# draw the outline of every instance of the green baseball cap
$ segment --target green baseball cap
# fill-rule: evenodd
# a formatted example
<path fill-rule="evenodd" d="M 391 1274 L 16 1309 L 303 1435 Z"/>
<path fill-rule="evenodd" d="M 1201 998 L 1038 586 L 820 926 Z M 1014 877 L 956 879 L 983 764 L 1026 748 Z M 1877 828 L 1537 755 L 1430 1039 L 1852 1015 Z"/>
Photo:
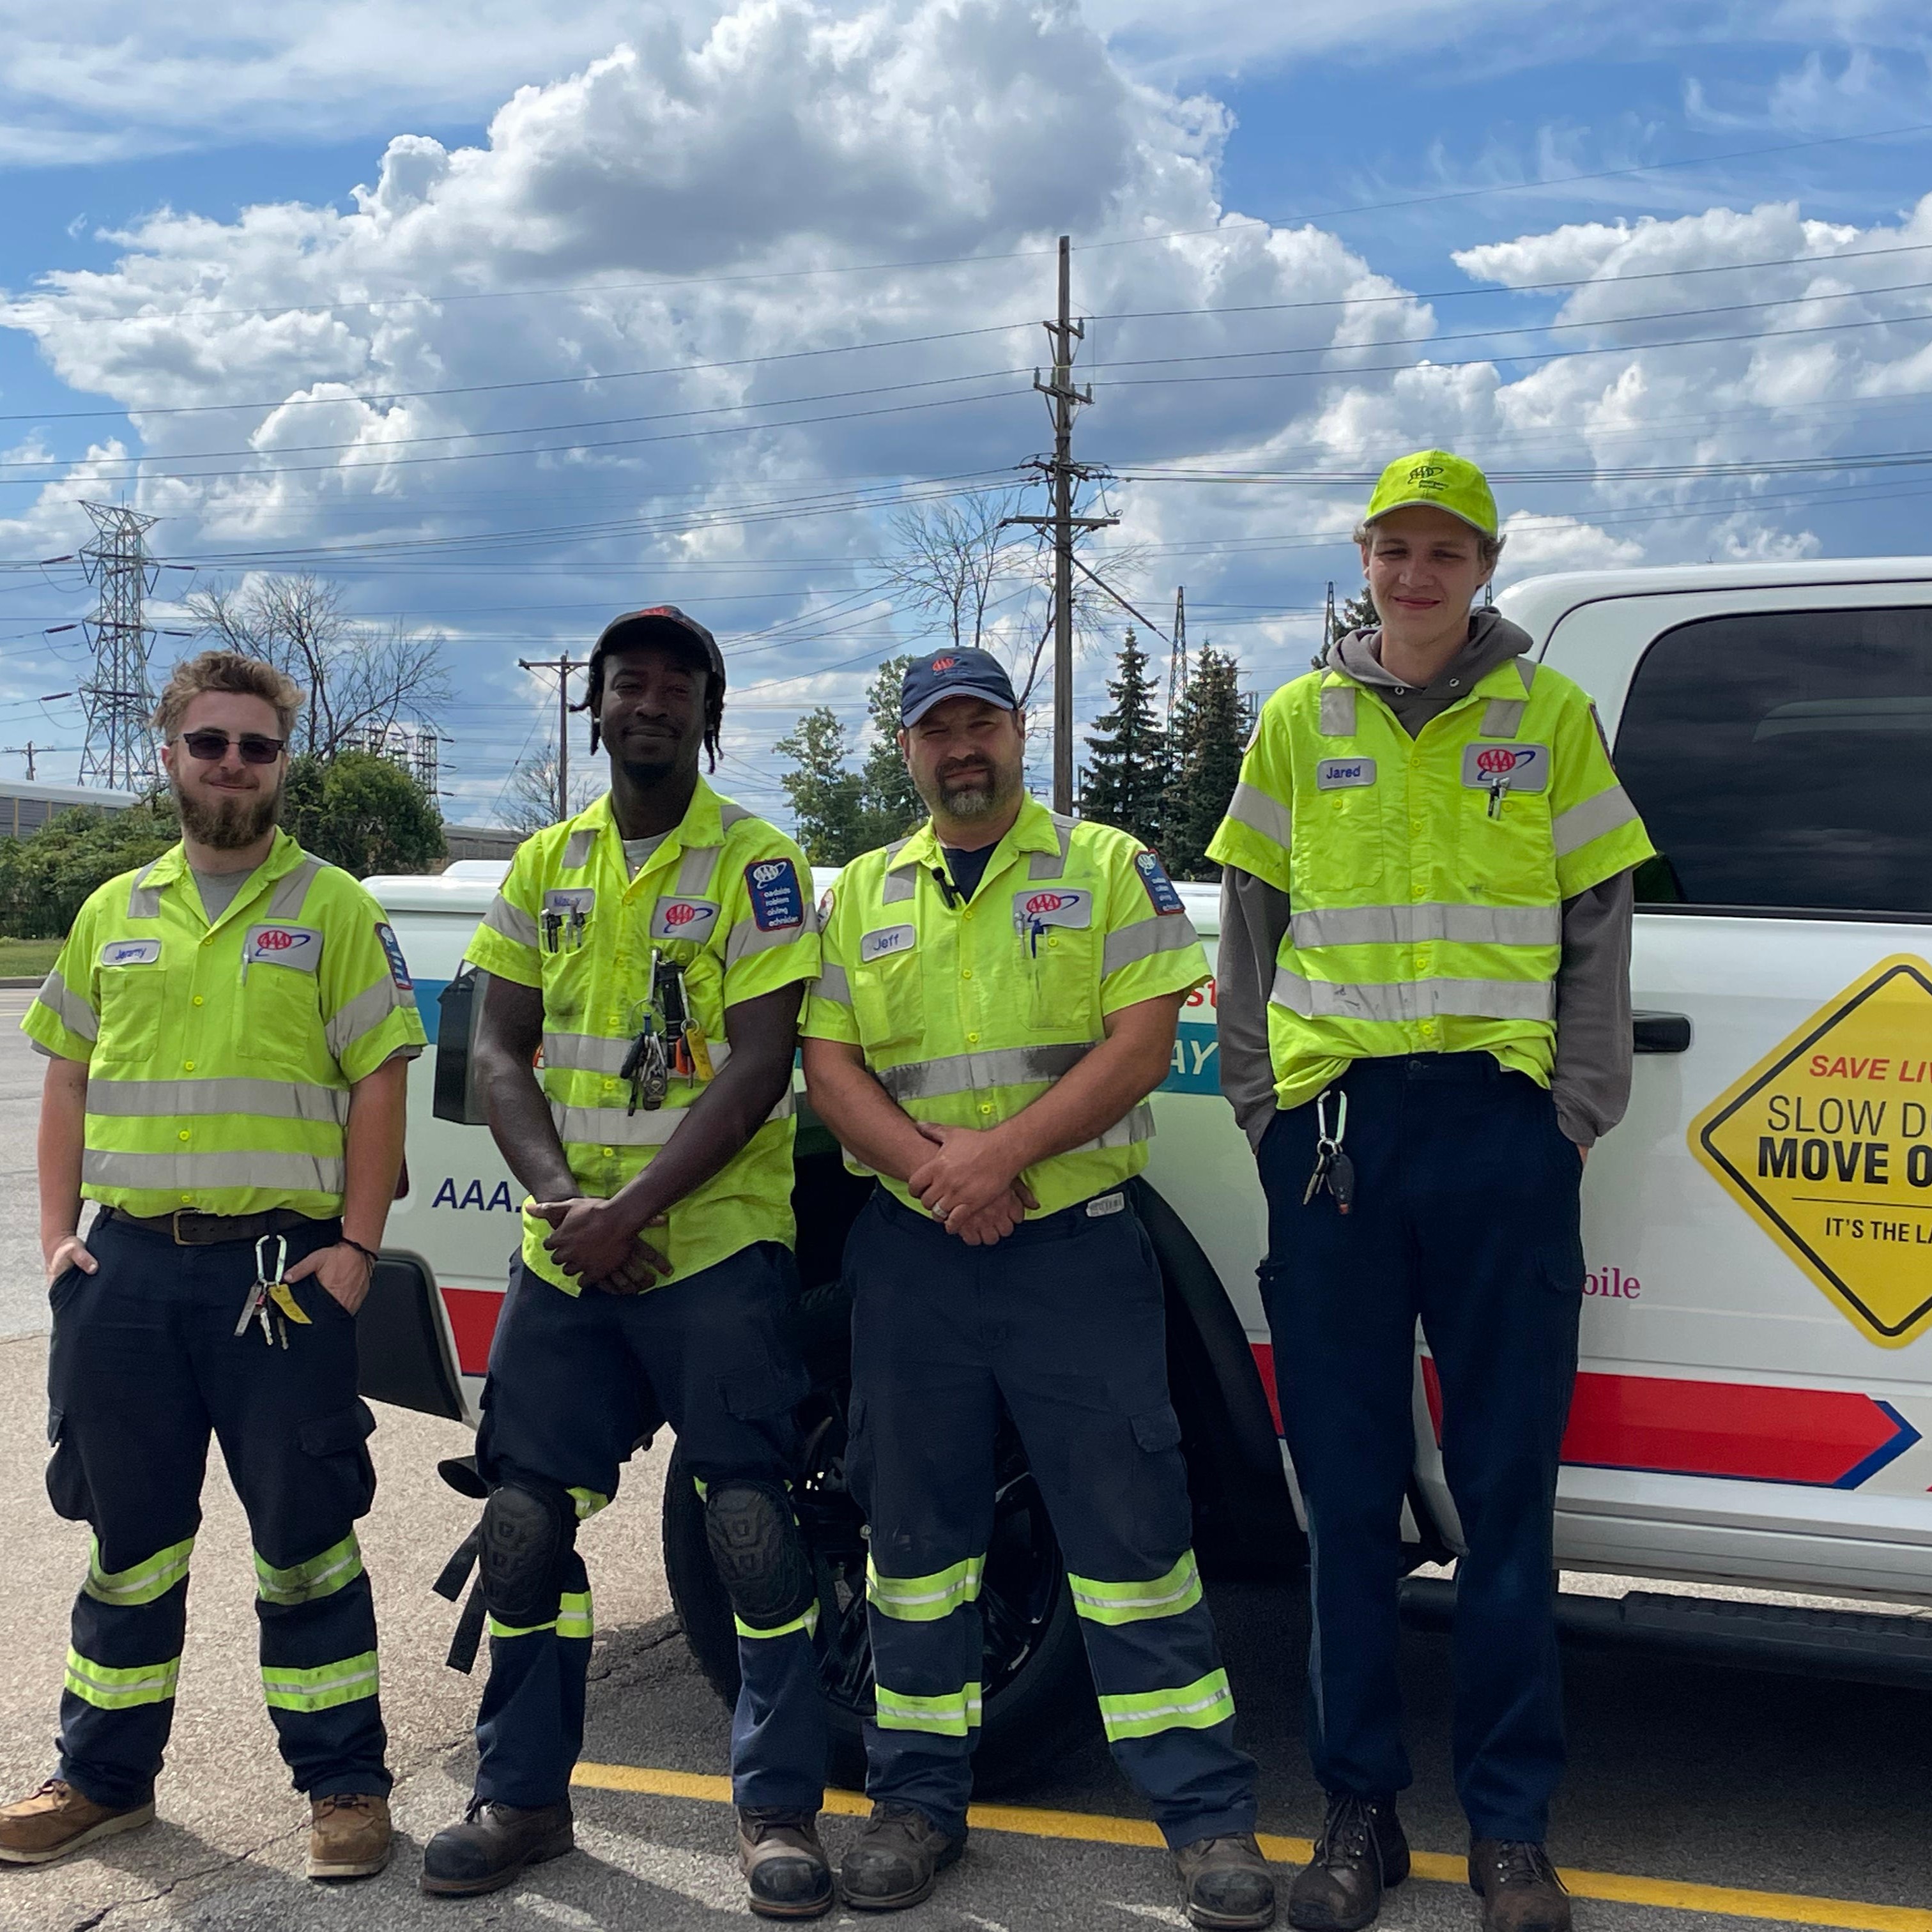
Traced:
<path fill-rule="evenodd" d="M 1489 538 L 1496 538 L 1498 530 L 1498 512 L 1490 485 L 1482 471 L 1470 461 L 1438 448 L 1417 452 L 1390 463 L 1383 471 L 1373 492 L 1364 521 L 1369 524 L 1398 509 L 1424 504 L 1444 510 Z"/>

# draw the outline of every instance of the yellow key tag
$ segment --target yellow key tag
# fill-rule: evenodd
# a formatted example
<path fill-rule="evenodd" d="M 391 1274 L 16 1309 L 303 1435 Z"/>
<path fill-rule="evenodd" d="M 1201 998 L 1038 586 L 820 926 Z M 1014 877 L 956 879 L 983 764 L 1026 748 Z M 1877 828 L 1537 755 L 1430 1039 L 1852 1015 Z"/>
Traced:
<path fill-rule="evenodd" d="M 311 1320 L 301 1309 L 286 1282 L 278 1280 L 268 1285 L 268 1298 L 286 1318 L 300 1325 L 312 1325 Z"/>
<path fill-rule="evenodd" d="M 700 1028 L 694 1022 L 688 1022 L 685 1030 L 685 1039 L 698 1077 L 708 1082 L 714 1077 L 713 1069 L 705 1037 Z"/>

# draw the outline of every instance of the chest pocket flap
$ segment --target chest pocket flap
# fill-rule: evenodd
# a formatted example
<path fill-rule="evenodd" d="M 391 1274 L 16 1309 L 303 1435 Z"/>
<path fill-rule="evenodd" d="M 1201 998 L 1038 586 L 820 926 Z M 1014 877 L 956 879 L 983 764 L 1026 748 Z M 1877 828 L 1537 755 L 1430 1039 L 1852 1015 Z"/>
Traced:
<path fill-rule="evenodd" d="M 897 1047 L 920 1040 L 924 1031 L 923 986 L 916 927 L 908 922 L 881 926 L 863 933 L 849 980 L 862 1045 L 868 1048 Z"/>

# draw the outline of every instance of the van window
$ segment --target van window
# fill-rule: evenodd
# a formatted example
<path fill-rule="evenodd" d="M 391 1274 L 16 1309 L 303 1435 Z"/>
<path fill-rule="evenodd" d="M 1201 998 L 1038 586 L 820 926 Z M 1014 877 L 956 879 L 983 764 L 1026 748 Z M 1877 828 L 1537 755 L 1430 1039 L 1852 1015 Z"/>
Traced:
<path fill-rule="evenodd" d="M 1619 773 L 1662 856 L 1639 874 L 1640 902 L 1795 910 L 1807 909 L 1932 916 L 1932 609 L 1902 608 L 1736 614 L 1696 620 L 1660 635 L 1640 661 L 1622 716 L 1615 754 Z"/>

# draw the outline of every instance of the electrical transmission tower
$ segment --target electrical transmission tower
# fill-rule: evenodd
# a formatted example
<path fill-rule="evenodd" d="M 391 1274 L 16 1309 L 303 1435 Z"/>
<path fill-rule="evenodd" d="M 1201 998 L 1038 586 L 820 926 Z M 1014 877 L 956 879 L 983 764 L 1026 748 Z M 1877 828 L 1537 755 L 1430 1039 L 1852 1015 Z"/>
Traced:
<path fill-rule="evenodd" d="M 1167 710 L 1171 718 L 1186 684 L 1189 675 L 1188 652 L 1184 586 L 1177 589 L 1174 620 L 1170 643 Z"/>
<path fill-rule="evenodd" d="M 95 540 L 80 552 L 87 581 L 99 584 L 97 610 L 85 626 L 94 656 L 94 676 L 81 689 L 86 716 L 86 739 L 80 760 L 80 782 L 133 791 L 151 787 L 159 778 L 150 722 L 154 701 L 148 682 L 148 632 L 143 620 L 143 602 L 154 580 L 155 567 L 148 556 L 143 537 L 158 519 L 123 506 L 83 502 L 98 530 Z"/>

